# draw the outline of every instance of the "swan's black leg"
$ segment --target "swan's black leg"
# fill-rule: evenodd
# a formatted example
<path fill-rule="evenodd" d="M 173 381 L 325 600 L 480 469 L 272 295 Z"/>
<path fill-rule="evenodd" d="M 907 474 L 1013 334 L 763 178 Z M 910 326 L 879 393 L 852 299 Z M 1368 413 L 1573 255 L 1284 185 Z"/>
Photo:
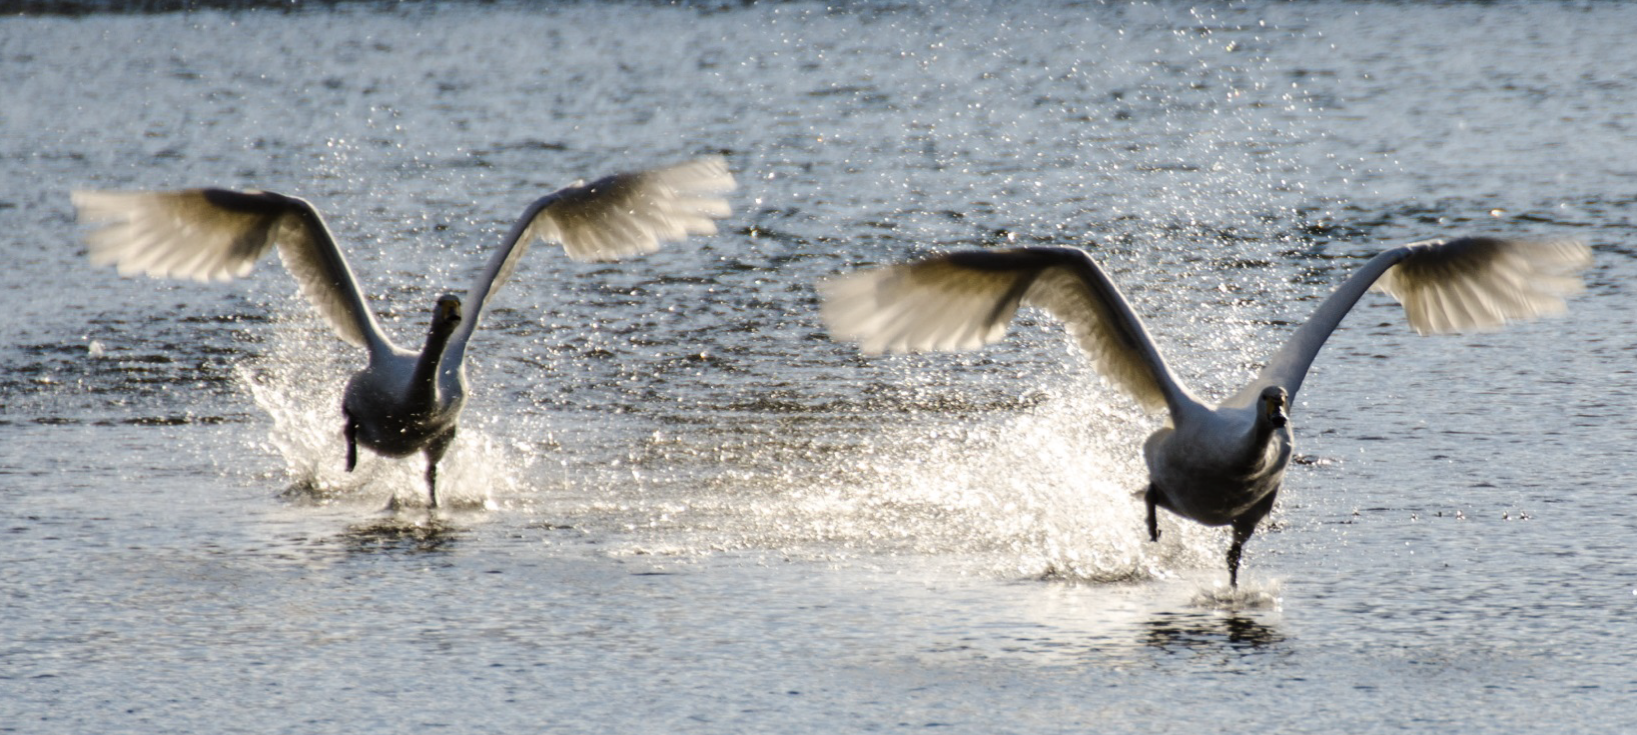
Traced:
<path fill-rule="evenodd" d="M 1157 542 L 1160 537 L 1160 532 L 1157 526 L 1156 508 L 1160 499 L 1158 490 L 1151 482 L 1144 496 L 1147 509 L 1146 523 L 1152 542 Z"/>
<path fill-rule="evenodd" d="M 1238 518 L 1232 522 L 1233 540 L 1227 553 L 1227 559 L 1230 575 L 1230 585 L 1237 588 L 1237 574 L 1241 559 L 1244 544 L 1253 534 L 1259 522 L 1271 512 L 1277 493 L 1276 489 Z"/>
<path fill-rule="evenodd" d="M 428 487 L 430 507 L 434 509 L 439 507 L 439 503 L 436 484 L 437 466 L 456 436 L 456 430 L 452 427 L 448 432 L 434 439 L 424 451 L 427 459 L 426 481 Z"/>
<path fill-rule="evenodd" d="M 1244 542 L 1248 540 L 1252 534 L 1255 524 L 1249 524 L 1247 528 L 1236 522 L 1234 525 L 1233 540 L 1227 553 L 1227 562 L 1230 575 L 1230 586 L 1237 587 L 1237 574 L 1240 564 Z"/>
<path fill-rule="evenodd" d="M 357 424 L 351 415 L 344 411 L 345 422 L 343 431 L 347 449 L 345 471 L 351 472 L 355 469 L 357 462 Z"/>

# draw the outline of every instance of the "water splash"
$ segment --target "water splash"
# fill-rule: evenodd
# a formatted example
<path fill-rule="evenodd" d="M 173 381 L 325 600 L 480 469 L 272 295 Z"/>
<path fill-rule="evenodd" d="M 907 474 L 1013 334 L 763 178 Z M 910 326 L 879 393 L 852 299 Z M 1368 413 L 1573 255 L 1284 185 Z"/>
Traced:
<path fill-rule="evenodd" d="M 866 426 L 839 426 L 850 414 L 840 411 L 769 429 L 770 438 L 729 450 L 720 434 L 663 437 L 646 466 L 717 468 L 702 484 L 696 471 L 618 477 L 608 468 L 601 495 L 581 496 L 577 508 L 557 508 L 576 525 L 613 522 L 618 536 L 613 553 L 685 556 L 744 550 L 833 563 L 867 562 L 872 558 L 915 555 L 947 558 L 973 573 L 1010 577 L 1104 583 L 1174 577 L 1176 568 L 1218 567 L 1226 541 L 1221 531 L 1167 518 L 1160 543 L 1148 541 L 1138 492 L 1147 480 L 1139 449 L 1153 422 L 1133 405 L 1108 400 L 1115 393 L 1078 382 L 1095 379 L 1083 375 L 1027 409 L 912 411 L 901 421 L 871 419 Z M 873 405 L 865 410 L 875 418 L 896 413 Z M 853 433 L 858 442 L 836 442 L 839 433 Z"/>
<path fill-rule="evenodd" d="M 1196 592 L 1189 604 L 1193 607 L 1230 611 L 1278 609 L 1282 603 L 1282 585 L 1278 580 L 1259 582 L 1247 582 L 1237 587 L 1228 586 L 1224 584 L 1203 588 Z"/>
<path fill-rule="evenodd" d="M 324 504 L 335 502 L 379 503 L 399 507 L 423 507 L 427 501 L 423 460 L 419 455 L 403 458 L 381 457 L 361 448 L 357 467 L 350 473 L 345 468 L 345 449 L 340 408 L 343 388 L 357 358 L 344 356 L 336 340 L 312 319 L 278 322 L 268 351 L 249 364 L 236 367 L 236 374 L 258 406 L 274 420 L 264 445 L 283 458 L 290 483 L 283 495 L 297 501 Z M 517 496 L 522 472 L 533 462 L 531 457 L 518 458 L 484 428 L 484 422 L 463 417 L 461 430 L 439 467 L 440 496 L 454 509 L 490 509 L 497 507 L 495 498 Z"/>
<path fill-rule="evenodd" d="M 1141 440 L 1152 422 L 1130 407 L 1107 402 L 1108 393 L 1096 389 L 1058 396 L 1030 411 L 978 429 L 960 441 L 933 440 L 914 450 L 915 460 L 893 459 L 878 492 L 960 511 L 961 523 L 945 530 L 958 545 L 998 552 L 989 563 L 993 571 L 1039 578 L 1105 582 L 1164 577 L 1174 564 L 1192 564 L 1215 545 L 1215 535 L 1188 524 L 1178 527 L 1167 524 L 1161 543 L 1150 543 L 1142 521 L 1144 509 L 1136 493 L 1144 486 L 1146 475 L 1140 457 Z"/>

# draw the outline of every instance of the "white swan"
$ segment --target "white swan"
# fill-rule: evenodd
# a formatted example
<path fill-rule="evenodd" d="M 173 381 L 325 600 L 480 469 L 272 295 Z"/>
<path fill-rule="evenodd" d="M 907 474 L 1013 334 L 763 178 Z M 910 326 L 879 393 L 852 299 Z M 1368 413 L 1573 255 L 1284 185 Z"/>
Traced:
<path fill-rule="evenodd" d="M 71 195 L 82 222 L 102 225 L 86 236 L 93 264 L 116 264 L 120 274 L 222 281 L 247 275 L 256 261 L 274 245 L 310 303 L 326 318 L 341 339 L 368 352 L 368 364 L 348 381 L 343 400 L 348 471 L 356 467 L 358 443 L 386 457 L 424 454 L 430 506 L 439 507 L 435 468 L 454 438 L 465 396 L 464 353 L 486 301 L 502 286 L 534 239 L 559 242 L 575 260 L 608 260 L 656 250 L 663 242 L 716 232 L 713 219 L 729 215 L 729 204 L 718 195 L 736 187 L 723 158 L 713 156 L 643 172 L 613 175 L 588 184 L 580 182 L 531 203 L 466 294 L 465 314 L 459 297 L 446 294 L 437 298 L 425 346 L 419 354 L 397 346 L 382 330 L 342 254 L 317 210 L 305 200 L 270 192 L 204 189 L 158 192 L 75 191 Z"/>
<path fill-rule="evenodd" d="M 969 349 L 1000 340 L 1019 305 L 1043 308 L 1065 323 L 1098 372 L 1150 410 L 1167 409 L 1170 421 L 1145 440 L 1144 454 L 1151 478 L 1145 496 L 1150 539 L 1159 540 L 1156 506 L 1209 526 L 1232 525 L 1233 537 L 1227 555 L 1230 583 L 1236 586 L 1241 549 L 1273 505 L 1293 448 L 1286 413 L 1320 347 L 1363 293 L 1373 285 L 1403 303 L 1410 325 L 1423 334 L 1498 327 L 1509 321 L 1564 311 L 1564 298 L 1583 288 L 1577 273 L 1590 264 L 1590 250 L 1578 242 L 1465 238 L 1428 241 L 1397 247 L 1376 255 L 1345 280 L 1269 361 L 1252 382 L 1213 408 L 1194 396 L 1171 372 L 1140 320 L 1112 282 L 1085 251 L 1047 247 L 953 253 L 847 275 L 821 285 L 824 318 L 834 338 L 860 341 L 865 353 Z"/>

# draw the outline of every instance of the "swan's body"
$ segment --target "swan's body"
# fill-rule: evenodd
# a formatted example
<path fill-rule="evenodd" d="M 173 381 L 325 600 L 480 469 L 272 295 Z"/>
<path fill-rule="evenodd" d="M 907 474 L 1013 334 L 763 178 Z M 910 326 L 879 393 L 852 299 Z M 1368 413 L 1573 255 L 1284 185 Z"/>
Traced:
<path fill-rule="evenodd" d="M 570 186 L 532 202 L 466 294 L 466 306 L 453 294 L 438 298 L 425 346 L 419 353 L 399 347 L 383 332 L 335 241 L 316 209 L 304 200 L 270 192 L 203 189 L 162 192 L 73 192 L 82 221 L 103 225 L 87 237 L 93 264 L 116 264 L 121 274 L 223 281 L 248 274 L 255 262 L 275 245 L 309 302 L 326 318 L 340 338 L 367 351 L 368 363 L 350 378 L 342 398 L 348 471 L 356 466 L 358 444 L 389 457 L 425 454 L 430 505 L 437 508 L 436 467 L 454 438 L 465 397 L 464 354 L 487 299 L 502 286 L 534 239 L 557 241 L 576 260 L 611 260 L 657 249 L 662 242 L 715 232 L 714 219 L 729 215 L 728 203 L 717 195 L 735 188 L 734 180 L 720 157 L 706 157 L 682 164 Z"/>
<path fill-rule="evenodd" d="M 450 359 L 447 349 L 455 328 L 461 323 L 460 300 L 447 294 L 437 300 L 432 325 L 421 354 L 394 347 L 378 356 L 373 351 L 366 367 L 352 375 L 343 394 L 343 433 L 347 447 L 346 469 L 351 472 L 357 465 L 357 446 L 361 444 L 383 456 L 402 457 L 421 451 L 427 462 L 426 478 L 430 505 L 437 508 L 436 467 L 456 435 L 458 418 L 465 401 L 466 381 L 463 361 Z"/>
<path fill-rule="evenodd" d="M 1564 298 L 1582 288 L 1577 273 L 1590 263 L 1590 250 L 1576 242 L 1463 238 L 1416 243 L 1383 251 L 1355 270 L 1271 358 L 1251 383 L 1214 407 L 1198 399 L 1172 374 L 1144 326 L 1113 283 L 1084 251 L 1067 248 L 1032 248 L 954 253 L 848 275 L 823 285 L 825 320 L 835 338 L 858 340 L 869 353 L 969 349 L 999 340 L 1019 306 L 1040 306 L 1064 322 L 1099 372 L 1150 410 L 1166 409 L 1170 421 L 1148 438 L 1143 449 L 1150 482 L 1145 494 L 1151 539 L 1160 538 L 1155 509 L 1159 506 L 1208 526 L 1232 525 L 1234 537 L 1227 556 L 1231 583 L 1236 585 L 1241 547 L 1272 508 L 1293 450 L 1286 412 L 1323 343 L 1365 291 L 1374 286 L 1403 302 L 1410 325 L 1423 334 L 1499 327 L 1509 321 L 1564 311 Z"/>

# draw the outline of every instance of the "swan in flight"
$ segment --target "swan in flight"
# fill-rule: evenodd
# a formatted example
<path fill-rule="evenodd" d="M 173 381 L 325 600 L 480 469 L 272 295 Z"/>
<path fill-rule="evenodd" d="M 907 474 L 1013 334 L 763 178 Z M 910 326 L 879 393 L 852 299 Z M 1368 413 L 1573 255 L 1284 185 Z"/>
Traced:
<path fill-rule="evenodd" d="M 101 226 L 87 234 L 91 261 L 97 265 L 115 264 L 120 274 L 220 282 L 247 275 L 256 261 L 275 246 L 307 299 L 343 340 L 367 351 L 368 363 L 348 380 L 342 403 L 347 471 L 356 467 L 358 444 L 389 457 L 424 454 L 430 507 L 439 507 L 436 468 L 454 438 L 466 391 L 463 358 L 485 303 L 505 282 L 534 239 L 559 242 L 571 258 L 583 261 L 608 261 L 657 250 L 663 242 L 716 233 L 714 219 L 729 216 L 729 205 L 720 195 L 736 187 L 723 158 L 711 155 L 667 167 L 577 183 L 531 202 L 462 299 L 446 293 L 435 301 L 425 345 L 419 353 L 400 347 L 382 330 L 341 251 L 316 208 L 305 200 L 272 192 L 211 189 L 148 192 L 74 191 L 71 196 L 82 222 Z"/>
<path fill-rule="evenodd" d="M 1143 444 L 1150 482 L 1144 494 L 1150 539 L 1158 541 L 1157 506 L 1209 526 L 1232 525 L 1232 542 L 1226 556 L 1231 585 L 1236 586 L 1242 547 L 1272 508 L 1293 450 L 1288 412 L 1310 366 L 1326 339 L 1367 289 L 1376 288 L 1402 302 L 1410 325 L 1422 335 L 1497 328 L 1510 321 L 1565 311 L 1564 299 L 1582 289 L 1579 272 L 1590 264 L 1590 249 L 1575 241 L 1536 241 L 1472 237 L 1424 241 L 1379 252 L 1345 280 L 1290 337 L 1249 384 L 1214 407 L 1198 398 L 1173 375 L 1141 321 L 1115 285 L 1086 252 L 1073 248 L 1044 247 L 948 253 L 916 262 L 865 270 L 822 283 L 823 315 L 833 338 L 859 341 L 865 353 L 971 349 L 1000 340 L 1019 306 L 1040 307 L 1062 321 L 1099 373 L 1150 411 L 1166 410 L 1169 421 Z"/>

